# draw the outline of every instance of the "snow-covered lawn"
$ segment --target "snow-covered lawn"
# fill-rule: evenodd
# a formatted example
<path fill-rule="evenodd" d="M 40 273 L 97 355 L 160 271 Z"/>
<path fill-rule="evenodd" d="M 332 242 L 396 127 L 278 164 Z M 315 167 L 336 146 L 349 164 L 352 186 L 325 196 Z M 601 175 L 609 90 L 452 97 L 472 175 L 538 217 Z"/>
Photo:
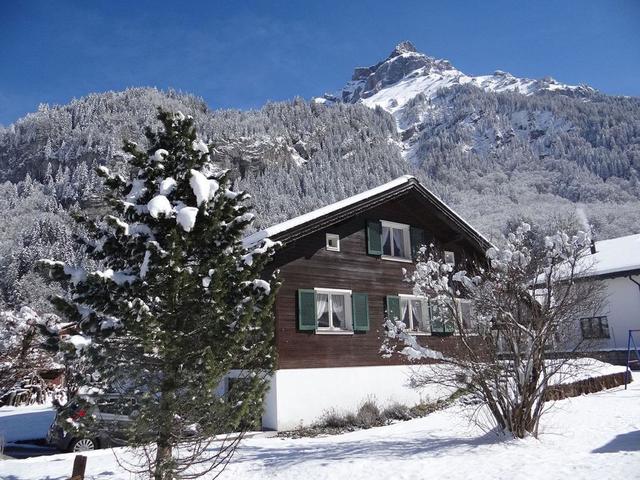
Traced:
<path fill-rule="evenodd" d="M 225 480 L 290 479 L 409 479 L 433 478 L 444 479 L 598 479 L 636 478 L 640 473 L 640 382 L 634 382 L 626 392 L 622 387 L 589 395 L 556 402 L 555 407 L 543 421 L 543 432 L 540 439 L 506 440 L 487 434 L 469 422 L 458 405 L 423 418 L 378 428 L 329 437 L 308 439 L 291 439 L 271 438 L 246 440 L 232 463 L 221 478 Z M 70 474 L 74 455 L 66 454 L 22 460 L 0 460 L 0 478 L 22 479 L 66 479 Z M 130 475 L 118 467 L 111 450 L 88 453 L 87 479 L 130 480 Z"/>

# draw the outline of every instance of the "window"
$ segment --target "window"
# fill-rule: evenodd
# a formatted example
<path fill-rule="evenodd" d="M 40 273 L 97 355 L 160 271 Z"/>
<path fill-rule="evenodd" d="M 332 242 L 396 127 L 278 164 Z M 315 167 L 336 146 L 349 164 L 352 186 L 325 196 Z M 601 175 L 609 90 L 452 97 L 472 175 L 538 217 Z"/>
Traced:
<path fill-rule="evenodd" d="M 455 321 L 452 315 L 451 308 L 452 308 L 450 304 L 443 305 L 433 302 L 429 302 L 431 323 L 431 329 L 432 333 L 443 334 L 449 334 L 455 332 Z"/>
<path fill-rule="evenodd" d="M 444 251 L 444 262 L 449 265 L 453 267 L 455 266 L 455 253 L 452 251 Z"/>
<path fill-rule="evenodd" d="M 595 316 L 597 317 L 580 318 L 580 323 L 583 339 L 593 339 L 610 338 L 608 322 L 607 316 Z"/>
<path fill-rule="evenodd" d="M 323 289 L 315 289 L 316 313 L 316 327 L 318 331 L 352 331 L 351 291 L 347 290 Z"/>
<path fill-rule="evenodd" d="M 431 324 L 429 316 L 429 308 L 427 299 L 420 297 L 404 295 L 400 295 L 400 300 L 401 320 L 411 332 L 431 333 Z"/>
<path fill-rule="evenodd" d="M 467 333 L 478 333 L 478 327 L 472 302 L 470 300 L 458 298 L 456 301 L 458 308 L 458 314 L 461 322 L 464 329 Z"/>
<path fill-rule="evenodd" d="M 410 244 L 410 229 L 409 225 L 394 223 L 393 222 L 381 221 L 381 228 L 382 258 L 393 259 L 401 259 L 410 260 L 410 255 L 411 251 Z"/>
<path fill-rule="evenodd" d="M 331 251 L 340 251 L 340 240 L 339 235 L 335 234 L 327 233 L 326 236 L 326 250 Z"/>

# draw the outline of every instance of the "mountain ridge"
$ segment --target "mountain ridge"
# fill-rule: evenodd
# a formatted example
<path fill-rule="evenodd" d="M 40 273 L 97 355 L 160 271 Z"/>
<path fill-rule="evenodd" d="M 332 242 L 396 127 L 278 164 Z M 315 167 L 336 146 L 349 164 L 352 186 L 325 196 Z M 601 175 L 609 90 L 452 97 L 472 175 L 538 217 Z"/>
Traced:
<path fill-rule="evenodd" d="M 468 84 L 473 85 L 486 91 L 499 92 L 509 91 L 529 95 L 544 91 L 553 91 L 574 96 L 587 96 L 597 93 L 597 90 L 587 85 L 570 85 L 561 83 L 550 77 L 535 79 L 517 77 L 505 71 L 497 70 L 491 75 L 470 76 L 455 68 L 449 60 L 432 57 L 420 52 L 410 41 L 402 41 L 394 48 L 387 58 L 369 67 L 356 67 L 350 82 L 337 94 L 327 94 L 323 97 L 317 97 L 318 101 L 327 100 L 332 101 L 339 100 L 348 103 L 363 101 L 369 106 L 378 106 L 392 113 L 402 106 L 402 104 L 388 104 L 393 99 L 388 96 L 375 98 L 380 91 L 403 81 L 403 89 L 411 92 L 427 94 L 433 98 L 439 89 Z M 409 96 L 405 102 L 414 97 Z"/>
<path fill-rule="evenodd" d="M 143 127 L 157 128 L 157 107 L 193 115 L 200 135 L 212 144 L 212 160 L 233 171 L 236 187 L 252 194 L 257 229 L 275 224 L 385 183 L 404 174 L 412 174 L 489 238 L 499 238 L 507 223 L 524 219 L 542 226 L 551 215 L 568 215 L 580 210 L 585 214 L 599 239 L 640 232 L 640 98 L 607 96 L 591 89 L 586 96 L 545 89 L 526 95 L 512 90 L 500 91 L 486 90 L 469 81 L 426 91 L 420 88 L 430 79 L 425 67 L 452 73 L 451 65 L 412 51 L 412 44 L 401 44 L 392 52 L 396 60 L 355 71 L 362 87 L 356 100 L 270 102 L 258 110 L 212 110 L 197 96 L 151 88 L 138 88 L 85 96 L 62 106 L 45 106 L 0 131 L 0 213 L 4 219 L 0 241 L 0 305 L 42 305 L 46 288 L 32 271 L 33 262 L 39 258 L 55 256 L 70 262 L 82 257 L 73 244 L 74 225 L 70 213 L 91 206 L 101 187 L 93 168 L 106 164 L 112 171 L 128 175 L 121 149 L 124 138 L 144 145 Z M 410 84 L 416 88 L 402 91 L 406 98 L 397 99 L 393 91 Z M 398 104 L 375 104 L 384 96 Z"/>

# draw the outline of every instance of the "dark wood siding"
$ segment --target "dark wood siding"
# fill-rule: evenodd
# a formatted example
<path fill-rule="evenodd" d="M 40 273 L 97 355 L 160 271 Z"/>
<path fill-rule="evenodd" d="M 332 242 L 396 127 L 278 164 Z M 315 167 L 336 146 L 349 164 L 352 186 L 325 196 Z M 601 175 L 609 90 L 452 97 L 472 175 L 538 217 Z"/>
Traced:
<path fill-rule="evenodd" d="M 390 294 L 411 293 L 411 285 L 403 281 L 402 268 L 412 269 L 412 264 L 385 260 L 367 254 L 365 225 L 367 219 L 377 219 L 403 223 L 424 228 L 427 239 L 433 238 L 442 247 L 456 252 L 456 259 L 462 261 L 478 257 L 479 252 L 473 250 L 470 243 L 430 211 L 417 195 L 409 192 L 406 196 L 391 201 L 348 220 L 285 245 L 276 255 L 271 267 L 280 270 L 283 283 L 276 300 L 276 340 L 279 368 L 300 368 L 387 365 L 404 363 L 404 359 L 396 355 L 388 359 L 381 357 L 380 350 L 384 334 L 382 326 L 384 317 L 385 297 Z M 300 331 L 297 327 L 297 290 L 321 287 L 346 289 L 369 294 L 369 332 L 356 332 L 352 335 L 324 335 L 309 331 Z M 431 346 L 445 352 L 452 352 L 456 347 L 456 337 L 419 337 Z M 325 250 L 325 233 L 335 233 L 340 235 L 340 252 Z"/>

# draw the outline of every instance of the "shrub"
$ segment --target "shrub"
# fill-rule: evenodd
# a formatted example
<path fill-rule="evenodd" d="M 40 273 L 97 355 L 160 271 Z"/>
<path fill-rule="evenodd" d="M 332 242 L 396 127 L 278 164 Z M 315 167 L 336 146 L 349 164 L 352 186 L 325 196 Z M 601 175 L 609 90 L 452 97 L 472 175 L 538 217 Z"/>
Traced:
<path fill-rule="evenodd" d="M 435 403 L 420 403 L 410 408 L 409 412 L 412 418 L 423 417 L 431 413 L 432 413 L 440 408 L 440 401 Z"/>
<path fill-rule="evenodd" d="M 321 418 L 319 425 L 320 426 L 325 428 L 342 429 L 350 426 L 354 426 L 355 422 L 355 417 L 351 414 L 344 414 L 340 413 L 334 409 L 332 409 L 325 412 Z"/>
<path fill-rule="evenodd" d="M 360 407 L 356 415 L 356 419 L 357 425 L 363 428 L 370 428 L 374 426 L 378 426 L 384 424 L 384 420 L 382 416 L 379 408 L 376 403 L 372 400 L 366 400 Z"/>
<path fill-rule="evenodd" d="M 390 420 L 402 420 L 400 421 L 408 420 L 412 418 L 409 407 L 401 403 L 395 402 L 384 409 L 382 413 L 383 418 Z"/>

